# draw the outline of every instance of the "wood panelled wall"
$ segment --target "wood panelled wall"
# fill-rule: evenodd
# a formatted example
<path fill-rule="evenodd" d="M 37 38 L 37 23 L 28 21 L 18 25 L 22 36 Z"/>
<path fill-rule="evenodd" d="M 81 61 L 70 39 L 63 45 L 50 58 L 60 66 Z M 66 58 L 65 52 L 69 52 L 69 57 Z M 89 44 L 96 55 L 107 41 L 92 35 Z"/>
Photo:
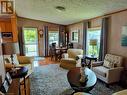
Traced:
<path fill-rule="evenodd" d="M 16 15 L 10 15 L 12 16 L 8 16 L 2 17 L 4 16 L 0 17 L 0 32 L 11 32 L 13 37 L 11 38 L 13 39 L 3 39 L 3 42 L 18 42 L 18 37 L 17 39 L 18 35 L 17 37 L 18 33 L 17 28 L 17 19 Z"/>
<path fill-rule="evenodd" d="M 127 25 L 127 10 L 126 10 L 124 11 L 123 11 L 109 15 L 111 18 L 110 25 L 109 23 L 110 30 L 109 28 L 108 39 L 107 37 L 108 41 L 108 45 L 107 52 L 113 54 L 119 55 L 124 57 L 124 59 L 123 63 L 126 68 L 127 68 L 127 46 L 121 46 L 121 40 L 122 26 L 123 26 Z M 103 17 L 98 17 L 100 18 L 97 18 L 89 20 L 91 24 L 91 28 L 95 28 L 96 27 L 101 26 L 102 18 Z M 68 26 L 67 27 L 67 28 L 69 32 L 70 33 L 72 29 L 76 29 L 79 28 L 77 29 L 83 30 L 83 21 L 75 24 L 72 24 Z M 80 43 L 82 46 L 82 35 L 80 38 Z M 76 43 L 77 45 L 79 44 L 77 43 Z M 82 32 L 84 31 L 80 31 Z M 81 34 L 83 33 L 79 33 Z"/>
<path fill-rule="evenodd" d="M 17 17 L 17 21 L 18 25 L 17 23 L 18 27 L 18 31 L 21 32 L 23 27 L 34 27 L 38 29 L 39 30 L 41 30 L 45 27 L 43 26 L 48 26 L 48 31 L 59 31 L 59 26 L 60 26 L 62 25 L 51 23 L 50 23 L 42 21 L 29 19 L 20 17 Z M 42 38 L 41 40 L 39 37 L 38 42 L 42 44 L 39 44 L 39 54 L 40 56 L 44 56 L 44 50 L 45 52 L 44 47 L 44 39 Z M 64 25 L 63 27 L 65 27 Z"/>

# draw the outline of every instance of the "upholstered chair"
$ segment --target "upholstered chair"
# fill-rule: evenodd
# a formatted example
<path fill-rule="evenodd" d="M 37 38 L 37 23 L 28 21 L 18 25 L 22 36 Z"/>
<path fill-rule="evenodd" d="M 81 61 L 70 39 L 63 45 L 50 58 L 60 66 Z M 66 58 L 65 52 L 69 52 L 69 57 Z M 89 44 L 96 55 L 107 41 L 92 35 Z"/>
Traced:
<path fill-rule="evenodd" d="M 102 80 L 103 81 L 108 84 L 112 83 L 117 82 L 120 80 L 121 71 L 123 70 L 122 63 L 122 57 L 120 56 L 110 54 L 106 54 L 104 61 L 100 62 L 94 62 L 91 64 L 91 68 L 95 73 L 98 79 Z"/>
<path fill-rule="evenodd" d="M 60 67 L 62 67 L 66 69 L 70 69 L 76 67 L 77 62 L 79 65 L 81 61 L 81 59 L 83 56 L 83 50 L 81 49 L 68 49 L 66 54 L 65 52 L 62 56 L 62 58 L 60 62 Z"/>
<path fill-rule="evenodd" d="M 33 60 L 34 58 L 33 57 L 21 56 L 14 54 L 13 53 L 13 58 L 14 66 L 12 65 L 12 61 L 11 60 L 10 55 L 4 55 L 5 67 L 7 71 L 11 69 L 12 67 L 24 67 L 24 66 L 29 69 L 28 70 L 27 76 L 29 76 L 33 71 L 33 66 L 34 68 L 33 64 Z"/>

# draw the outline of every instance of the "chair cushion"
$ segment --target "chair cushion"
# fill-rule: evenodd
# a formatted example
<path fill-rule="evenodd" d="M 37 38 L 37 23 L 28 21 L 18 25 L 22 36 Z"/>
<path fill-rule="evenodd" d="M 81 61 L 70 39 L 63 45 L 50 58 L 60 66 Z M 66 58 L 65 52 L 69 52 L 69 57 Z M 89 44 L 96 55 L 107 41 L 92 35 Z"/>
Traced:
<path fill-rule="evenodd" d="M 120 56 L 115 55 L 111 54 L 106 54 L 105 59 L 106 60 L 107 60 L 114 64 L 114 67 L 121 67 L 122 65 L 122 59 L 124 59 Z"/>
<path fill-rule="evenodd" d="M 103 66 L 107 67 L 108 68 L 114 68 L 114 63 L 107 60 L 104 60 L 104 62 Z"/>
<path fill-rule="evenodd" d="M 67 52 L 69 56 L 67 57 L 75 59 L 77 55 L 83 55 L 83 50 L 81 49 L 68 49 Z"/>
<path fill-rule="evenodd" d="M 32 57 L 21 56 L 17 56 L 17 58 L 20 64 L 27 64 L 31 63 Z"/>
<path fill-rule="evenodd" d="M 104 77 L 106 77 L 106 73 L 109 69 L 103 66 L 96 66 L 98 67 L 93 67 L 93 71 L 98 74 Z"/>
<path fill-rule="evenodd" d="M 72 58 L 62 58 L 61 61 L 61 63 L 65 63 L 72 64 L 76 64 L 76 60 L 75 60 Z"/>

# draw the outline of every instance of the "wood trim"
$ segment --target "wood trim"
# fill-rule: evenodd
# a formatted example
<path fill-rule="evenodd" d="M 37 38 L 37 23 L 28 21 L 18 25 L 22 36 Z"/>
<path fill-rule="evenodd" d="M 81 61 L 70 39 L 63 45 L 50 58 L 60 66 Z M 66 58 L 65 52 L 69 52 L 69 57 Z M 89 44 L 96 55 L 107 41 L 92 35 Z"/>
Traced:
<path fill-rule="evenodd" d="M 63 24 L 59 24 L 50 22 L 39 20 L 29 18 L 18 16 L 16 17 L 21 18 L 23 19 L 36 21 L 43 22 L 48 24 L 61 25 Z M 62 26 L 67 26 L 65 25 L 64 25 Z"/>

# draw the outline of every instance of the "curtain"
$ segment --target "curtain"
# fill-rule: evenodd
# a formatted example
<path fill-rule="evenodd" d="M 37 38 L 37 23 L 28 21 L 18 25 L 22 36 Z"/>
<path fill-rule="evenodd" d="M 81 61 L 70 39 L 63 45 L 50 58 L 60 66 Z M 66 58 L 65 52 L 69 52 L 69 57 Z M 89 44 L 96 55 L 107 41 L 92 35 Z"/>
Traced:
<path fill-rule="evenodd" d="M 109 17 L 105 17 L 107 18 L 103 18 L 102 21 L 101 35 L 100 40 L 100 44 L 99 57 L 99 61 L 105 60 L 104 59 L 105 55 L 107 52 L 107 38 L 109 27 Z"/>
<path fill-rule="evenodd" d="M 86 55 L 86 48 L 87 36 L 88 23 L 88 21 L 84 21 L 83 26 L 83 55 Z"/>
<path fill-rule="evenodd" d="M 64 47 L 65 45 L 65 27 L 60 25 L 59 28 L 59 46 L 60 44 L 61 42 Z"/>
<path fill-rule="evenodd" d="M 48 26 L 44 26 L 44 52 L 45 50 L 44 56 L 48 56 Z"/>
<path fill-rule="evenodd" d="M 22 28 L 18 28 L 19 33 L 18 34 L 19 45 L 20 55 L 23 55 L 21 56 L 25 55 L 24 49 L 25 51 L 24 46 L 24 41 L 23 36 L 23 32 Z"/>

